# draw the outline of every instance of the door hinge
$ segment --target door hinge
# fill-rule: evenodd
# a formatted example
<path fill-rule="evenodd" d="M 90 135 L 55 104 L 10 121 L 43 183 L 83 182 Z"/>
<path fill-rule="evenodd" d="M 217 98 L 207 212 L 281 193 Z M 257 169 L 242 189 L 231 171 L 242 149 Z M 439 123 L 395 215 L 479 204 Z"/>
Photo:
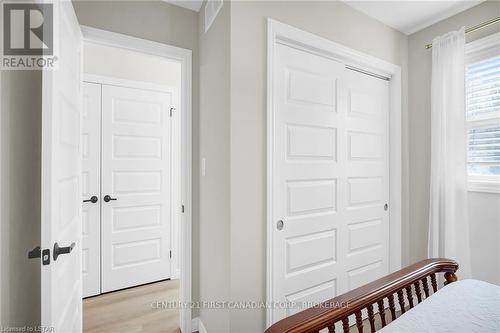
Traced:
<path fill-rule="evenodd" d="M 184 213 L 185 212 L 185 208 L 184 205 L 181 205 L 181 212 Z"/>
<path fill-rule="evenodd" d="M 172 251 L 170 249 L 169 254 L 170 258 L 172 258 Z"/>
<path fill-rule="evenodd" d="M 172 117 L 173 113 L 174 110 L 175 112 L 175 108 L 173 107 L 171 107 L 170 110 L 170 117 Z"/>

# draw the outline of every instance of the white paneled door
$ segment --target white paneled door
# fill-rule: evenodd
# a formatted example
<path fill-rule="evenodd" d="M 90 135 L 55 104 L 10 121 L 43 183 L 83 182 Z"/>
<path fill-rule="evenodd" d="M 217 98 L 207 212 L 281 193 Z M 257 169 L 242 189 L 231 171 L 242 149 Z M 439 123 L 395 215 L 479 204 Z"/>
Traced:
<path fill-rule="evenodd" d="M 272 300 L 298 303 L 295 307 L 273 309 L 273 321 L 277 321 L 317 302 L 326 300 L 388 273 L 389 216 L 386 204 L 389 198 L 388 85 L 385 81 L 346 69 L 345 65 L 332 59 L 280 44 L 276 44 L 273 68 L 272 105 L 274 118 L 272 160 L 273 241 L 272 256 Z"/>
<path fill-rule="evenodd" d="M 54 26 L 58 27 L 59 34 L 55 36 L 59 41 L 58 70 L 43 70 L 42 95 L 42 136 L 41 227 L 41 247 L 42 251 L 41 282 L 41 326 L 58 333 L 72 332 L 77 333 L 82 331 L 82 319 L 81 238 L 81 194 L 80 182 L 81 164 L 80 145 L 81 91 L 81 59 L 82 39 L 78 22 L 71 3 L 67 1 L 54 1 Z"/>
<path fill-rule="evenodd" d="M 83 297 L 89 297 L 100 293 L 100 203 L 101 199 L 100 190 L 101 119 L 101 84 L 84 82 L 83 87 L 82 134 L 81 140 L 82 144 L 82 259 Z"/>
<path fill-rule="evenodd" d="M 169 93 L 102 85 L 102 161 L 101 190 L 102 196 L 101 245 L 102 293 L 136 285 L 169 278 L 170 273 L 171 167 L 171 123 L 170 110 L 173 96 Z"/>

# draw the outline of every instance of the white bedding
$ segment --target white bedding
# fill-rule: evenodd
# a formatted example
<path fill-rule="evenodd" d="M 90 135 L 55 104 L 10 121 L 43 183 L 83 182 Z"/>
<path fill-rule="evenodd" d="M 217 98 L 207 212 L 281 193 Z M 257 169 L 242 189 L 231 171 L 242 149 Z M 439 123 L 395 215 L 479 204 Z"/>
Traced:
<path fill-rule="evenodd" d="M 442 288 L 430 297 L 410 310 L 378 332 L 386 333 L 425 332 L 500 332 L 500 287 L 486 282 L 475 280 L 464 280 L 452 283 Z"/>

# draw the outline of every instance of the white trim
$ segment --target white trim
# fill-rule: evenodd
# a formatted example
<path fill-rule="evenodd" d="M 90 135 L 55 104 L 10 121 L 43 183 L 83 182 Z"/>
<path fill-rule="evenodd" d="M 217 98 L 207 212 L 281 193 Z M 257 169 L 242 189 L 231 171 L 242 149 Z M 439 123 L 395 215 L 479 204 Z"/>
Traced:
<path fill-rule="evenodd" d="M 468 176 L 468 191 L 473 192 L 478 192 L 495 193 L 500 194 L 500 177 L 476 176 Z"/>
<path fill-rule="evenodd" d="M 272 250 L 273 246 L 273 193 L 272 189 L 273 179 L 273 143 L 274 131 L 273 100 L 272 92 L 273 78 L 274 50 L 277 43 L 288 45 L 334 59 L 345 64 L 365 70 L 389 78 L 390 108 L 390 178 L 390 251 L 389 265 L 391 272 L 401 268 L 401 234 L 402 170 L 401 114 L 402 110 L 401 101 L 401 70 L 399 66 L 387 62 L 336 43 L 329 40 L 272 19 L 268 18 L 267 22 L 268 26 L 267 35 L 268 40 L 267 49 L 267 179 L 267 261 L 266 284 L 266 302 L 273 302 L 273 292 L 272 288 L 273 274 Z M 267 308 L 266 325 L 270 326 L 273 322 L 273 308 Z"/>
<path fill-rule="evenodd" d="M 2 206 L 3 206 L 2 194 L 4 186 L 3 183 L 2 167 L 1 164 L 3 159 L 0 158 L 0 242 L 2 242 L 2 236 L 5 231 L 4 222 L 2 218 L 3 214 Z M 2 70 L 0 70 L 0 156 L 4 156 L 4 153 L 2 149 L 2 119 L 4 116 L 2 112 L 2 101 L 5 99 L 1 97 L 3 93 L 2 86 Z M 5 269 L 0 272 L 0 322 L 7 322 L 7 319 L 3 317 L 2 307 L 4 306 L 3 303 L 5 298 L 4 295 L 4 289 L 2 283 L 2 276 Z M 7 266 L 3 266 L 3 250 L 2 252 L 3 243 L 0 247 L 0 266 L 5 267 Z M 3 24 L 0 28 L 0 33 L 3 37 Z"/>
<path fill-rule="evenodd" d="M 466 53 L 471 53 L 484 50 L 486 48 L 492 47 L 500 45 L 500 32 L 499 32 L 487 36 L 483 38 L 467 43 L 466 44 Z"/>
<path fill-rule="evenodd" d="M 197 317 L 192 319 L 192 330 L 191 332 L 207 333 L 207 331 L 205 327 L 202 322 L 200 317 Z"/>
<path fill-rule="evenodd" d="M 131 88 L 161 92 L 171 92 L 178 93 L 178 88 L 174 86 L 155 84 L 148 82 L 138 81 L 134 80 L 130 80 L 119 78 L 85 73 L 83 76 L 83 82 L 95 83 L 114 86 L 121 87 Z"/>
<path fill-rule="evenodd" d="M 198 332 L 199 328 L 199 324 L 200 318 L 198 317 L 194 317 L 196 318 L 193 318 L 191 322 L 192 322 L 191 325 L 191 331 L 192 333 L 197 332 Z"/>
<path fill-rule="evenodd" d="M 81 26 L 82 31 L 85 42 L 109 46 L 166 58 L 181 63 L 181 94 L 180 107 L 178 111 L 181 115 L 181 146 L 182 152 L 181 173 L 182 177 L 181 186 L 181 195 L 185 210 L 180 223 L 180 290 L 179 301 L 183 304 L 190 304 L 192 300 L 192 51 L 190 50 L 142 39 L 85 26 Z M 190 307 L 180 307 L 180 324 L 182 332 L 191 332 L 192 311 Z"/>
<path fill-rule="evenodd" d="M 86 26 L 80 25 L 85 42 L 95 43 L 95 44 L 120 48 L 146 54 L 163 57 L 181 62 L 187 61 L 192 55 L 192 51 L 190 50 L 139 38 Z"/>

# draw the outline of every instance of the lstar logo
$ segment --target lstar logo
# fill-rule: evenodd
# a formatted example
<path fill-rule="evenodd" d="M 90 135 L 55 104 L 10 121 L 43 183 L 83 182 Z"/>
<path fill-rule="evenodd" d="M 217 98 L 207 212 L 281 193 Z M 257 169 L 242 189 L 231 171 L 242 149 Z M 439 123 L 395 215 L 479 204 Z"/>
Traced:
<path fill-rule="evenodd" d="M 55 55 L 54 20 L 54 3 L 50 2 L 2 2 L 3 31 L 2 38 L 2 69 L 22 69 L 27 70 L 53 68 L 54 62 L 58 59 Z"/>

